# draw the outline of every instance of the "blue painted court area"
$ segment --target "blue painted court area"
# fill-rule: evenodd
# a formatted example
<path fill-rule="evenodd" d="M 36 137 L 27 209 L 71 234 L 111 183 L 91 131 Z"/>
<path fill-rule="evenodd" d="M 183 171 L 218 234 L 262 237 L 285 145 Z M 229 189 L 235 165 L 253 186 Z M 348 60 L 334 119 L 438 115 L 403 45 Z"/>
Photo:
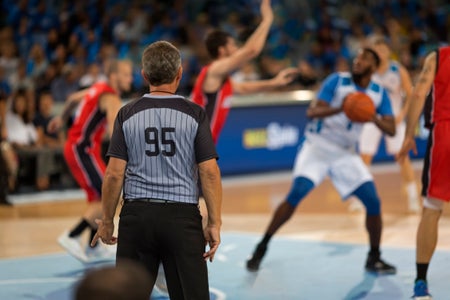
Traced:
<path fill-rule="evenodd" d="M 259 272 L 250 274 L 243 266 L 259 237 L 251 234 L 225 233 L 222 236 L 222 244 L 214 262 L 209 264 L 210 280 L 212 291 L 212 300 L 231 299 L 306 299 L 343 299 L 347 300 L 366 299 L 409 299 L 412 294 L 412 284 L 415 274 L 414 249 L 384 248 L 383 258 L 397 266 L 399 272 L 395 275 L 375 276 L 364 272 L 363 268 L 368 247 L 359 245 L 308 241 L 278 237 L 272 241 L 266 257 Z M 0 260 L 0 299 L 9 300 L 49 299 L 54 300 L 63 300 L 70 299 L 75 285 L 80 278 L 89 268 L 102 267 L 106 264 L 84 265 L 67 254 L 56 254 L 17 259 L 8 259 Z M 430 289 L 434 300 L 449 299 L 448 279 L 450 278 L 450 251 L 436 251 L 430 270 Z M 156 293 L 151 299 L 168 299 Z"/>

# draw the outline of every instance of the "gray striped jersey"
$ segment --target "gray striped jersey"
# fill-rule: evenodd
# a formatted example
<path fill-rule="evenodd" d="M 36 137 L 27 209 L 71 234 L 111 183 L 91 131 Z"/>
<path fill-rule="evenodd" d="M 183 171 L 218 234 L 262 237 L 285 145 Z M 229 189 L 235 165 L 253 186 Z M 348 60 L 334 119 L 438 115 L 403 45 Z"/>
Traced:
<path fill-rule="evenodd" d="M 127 200 L 147 198 L 169 200 L 190 203 L 198 203 L 198 163 L 211 159 L 218 158 L 212 138 L 208 119 L 203 109 L 199 106 L 180 96 L 154 96 L 147 94 L 140 98 L 122 107 L 117 116 L 107 155 L 127 161 L 123 190 L 123 198 Z"/>

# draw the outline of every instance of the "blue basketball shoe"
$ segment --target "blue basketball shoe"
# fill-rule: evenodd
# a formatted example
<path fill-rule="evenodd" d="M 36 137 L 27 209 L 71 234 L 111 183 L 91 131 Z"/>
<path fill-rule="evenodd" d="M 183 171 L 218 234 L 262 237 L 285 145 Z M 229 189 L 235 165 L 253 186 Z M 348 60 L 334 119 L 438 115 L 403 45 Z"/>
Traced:
<path fill-rule="evenodd" d="M 417 280 L 415 283 L 414 290 L 414 294 L 412 298 L 415 300 L 432 300 L 432 298 L 428 291 L 428 289 L 427 282 L 424 280 Z"/>

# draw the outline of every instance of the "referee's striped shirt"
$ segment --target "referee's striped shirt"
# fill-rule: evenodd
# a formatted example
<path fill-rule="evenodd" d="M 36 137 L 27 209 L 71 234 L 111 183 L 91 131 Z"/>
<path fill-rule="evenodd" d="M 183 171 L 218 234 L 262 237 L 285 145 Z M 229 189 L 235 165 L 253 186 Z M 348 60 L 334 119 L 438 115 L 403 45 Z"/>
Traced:
<path fill-rule="evenodd" d="M 107 155 L 127 161 L 123 191 L 124 200 L 143 199 L 159 199 L 190 203 L 198 203 L 198 163 L 211 159 L 218 158 L 206 114 L 201 107 L 180 96 L 155 96 L 148 94 L 122 107 L 117 116 Z"/>

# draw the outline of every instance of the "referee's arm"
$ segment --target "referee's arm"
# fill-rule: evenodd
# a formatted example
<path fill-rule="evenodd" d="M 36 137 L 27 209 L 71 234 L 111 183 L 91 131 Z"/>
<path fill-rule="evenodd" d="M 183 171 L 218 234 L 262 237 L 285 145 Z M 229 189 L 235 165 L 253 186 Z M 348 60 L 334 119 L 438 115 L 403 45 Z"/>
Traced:
<path fill-rule="evenodd" d="M 114 244 L 117 242 L 117 238 L 113 236 L 114 230 L 114 218 L 117 206 L 120 198 L 124 177 L 127 161 L 111 156 L 106 169 L 102 189 L 102 206 L 103 216 L 101 220 L 95 220 L 98 225 L 98 230 L 91 243 L 91 245 L 95 245 L 98 239 L 101 239 L 104 244 Z"/>
<path fill-rule="evenodd" d="M 199 163 L 199 172 L 203 194 L 208 212 L 208 224 L 204 231 L 205 238 L 210 247 L 209 251 L 205 252 L 204 255 L 205 260 L 209 260 L 212 262 L 216 251 L 220 243 L 220 228 L 222 223 L 221 218 L 222 192 L 221 177 L 219 168 L 216 159 L 214 158 Z"/>

